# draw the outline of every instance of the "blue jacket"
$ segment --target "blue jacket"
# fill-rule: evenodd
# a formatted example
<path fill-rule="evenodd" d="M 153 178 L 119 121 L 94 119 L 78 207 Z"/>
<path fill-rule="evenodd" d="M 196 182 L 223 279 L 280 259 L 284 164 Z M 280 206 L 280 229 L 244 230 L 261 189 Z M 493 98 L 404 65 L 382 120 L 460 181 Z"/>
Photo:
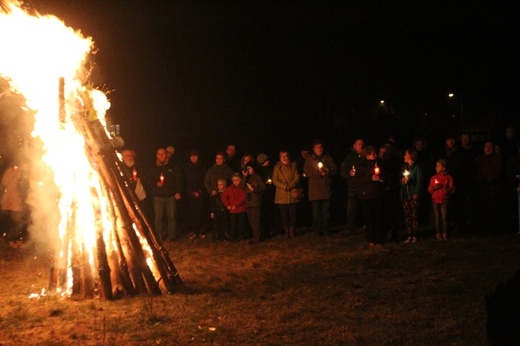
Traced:
<path fill-rule="evenodd" d="M 401 183 L 401 190 L 400 195 L 402 201 L 408 201 L 412 200 L 414 195 L 421 195 L 423 189 L 424 179 L 422 166 L 414 162 L 411 166 L 404 165 L 400 172 L 402 177 L 405 169 L 410 172 L 407 183 Z"/>

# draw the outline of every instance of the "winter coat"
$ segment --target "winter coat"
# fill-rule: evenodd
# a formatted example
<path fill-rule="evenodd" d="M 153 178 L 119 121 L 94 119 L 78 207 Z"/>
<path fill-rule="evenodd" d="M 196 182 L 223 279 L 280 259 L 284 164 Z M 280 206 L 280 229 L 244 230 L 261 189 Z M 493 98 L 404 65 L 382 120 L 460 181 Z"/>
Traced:
<path fill-rule="evenodd" d="M 316 156 L 314 153 L 308 156 L 305 162 L 304 168 L 304 172 L 308 180 L 308 197 L 309 201 L 320 200 L 327 200 L 331 198 L 332 192 L 332 177 L 337 174 L 337 165 L 329 154 L 325 154 L 320 157 Z M 323 164 L 323 169 L 327 172 L 325 176 L 321 176 L 318 166 L 319 161 Z"/>
<path fill-rule="evenodd" d="M 159 197 L 171 197 L 177 193 L 181 193 L 183 188 L 183 184 L 182 175 L 181 171 L 178 166 L 174 164 L 164 165 L 159 166 L 155 164 L 149 169 L 146 179 L 152 195 Z M 157 182 L 159 182 L 161 174 L 164 176 L 164 182 L 162 186 L 157 186 Z"/>
<path fill-rule="evenodd" d="M 352 191 L 357 191 L 359 187 L 359 180 L 354 177 L 350 176 L 350 171 L 354 165 L 356 169 L 360 166 L 365 162 L 365 158 L 362 154 L 358 154 L 355 150 L 351 150 L 351 152 L 347 155 L 342 163 L 340 168 L 340 172 L 341 176 L 347 180 L 348 189 Z"/>
<path fill-rule="evenodd" d="M 449 174 L 445 173 L 439 173 L 431 177 L 430 182 L 428 188 L 428 192 L 432 195 L 432 199 L 433 203 L 437 204 L 441 204 L 447 202 L 449 198 L 455 191 L 454 180 Z M 435 186 L 439 184 L 437 188 Z"/>
<path fill-rule="evenodd" d="M 234 185 L 230 185 L 225 190 L 222 195 L 222 201 L 226 208 L 234 206 L 237 208 L 233 209 L 228 209 L 231 214 L 236 214 L 241 213 L 246 211 L 245 203 L 246 201 L 246 194 L 244 190 L 240 187 L 235 187 Z"/>
<path fill-rule="evenodd" d="M 233 173 L 232 169 L 225 163 L 219 166 L 215 163 L 208 169 L 205 175 L 204 181 L 204 185 L 207 192 L 211 194 L 212 191 L 217 191 L 217 181 L 220 179 L 226 180 L 227 183 L 230 184 Z"/>
<path fill-rule="evenodd" d="M 274 200 L 274 204 L 290 204 L 297 203 L 300 201 L 293 197 L 290 191 L 298 186 L 300 179 L 300 175 L 298 171 L 296 162 L 291 162 L 287 165 L 282 164 L 281 162 L 277 162 L 274 167 L 273 170 L 272 180 L 274 185 L 276 188 Z"/>
<path fill-rule="evenodd" d="M 377 162 L 376 160 L 366 160 L 358 165 L 356 172 L 356 181 L 357 179 L 359 198 L 362 199 L 379 199 L 383 198 L 385 185 L 383 182 L 384 173 L 380 167 L 380 163 L 377 164 L 380 170 L 380 180 L 376 181 L 372 180 L 372 177 L 375 173 L 375 166 Z"/>
<path fill-rule="evenodd" d="M 223 196 L 224 191 L 218 191 L 216 195 L 210 197 L 210 212 L 215 214 L 217 215 L 221 215 L 225 213 L 227 213 L 227 209 L 223 202 L 222 196 Z"/>
<path fill-rule="evenodd" d="M 243 178 L 240 185 L 243 190 L 245 191 L 246 195 L 246 200 L 245 205 L 246 209 L 249 208 L 260 208 L 262 201 L 262 196 L 266 189 L 266 186 L 263 179 L 260 175 L 255 173 L 256 174 L 249 175 Z M 253 187 L 254 191 L 249 190 L 246 183 L 248 183 Z"/>
<path fill-rule="evenodd" d="M 204 191 L 204 185 L 205 173 L 206 171 L 203 165 L 199 163 L 194 164 L 190 161 L 185 165 L 183 173 L 186 191 L 189 196 L 196 192 L 200 194 Z"/>
<path fill-rule="evenodd" d="M 407 183 L 401 185 L 401 190 L 400 195 L 402 201 L 408 201 L 412 200 L 414 195 L 421 195 L 424 183 L 423 180 L 423 167 L 415 162 L 410 165 L 411 166 L 404 165 L 400 172 L 402 178 L 405 168 L 410 172 Z"/>

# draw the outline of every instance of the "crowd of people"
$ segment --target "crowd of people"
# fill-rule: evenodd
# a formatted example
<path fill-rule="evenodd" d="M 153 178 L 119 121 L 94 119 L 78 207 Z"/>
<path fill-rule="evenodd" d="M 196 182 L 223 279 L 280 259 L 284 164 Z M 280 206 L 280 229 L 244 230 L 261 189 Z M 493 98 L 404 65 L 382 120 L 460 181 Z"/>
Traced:
<path fill-rule="evenodd" d="M 183 237 L 191 239 L 210 237 L 216 241 L 232 241 L 247 240 L 253 244 L 275 236 L 293 239 L 299 231 L 312 231 L 321 236 L 331 236 L 331 210 L 342 211 L 335 218 L 344 220 L 346 232 L 350 235 L 364 231 L 368 245 L 375 248 L 387 242 L 416 243 L 420 237 L 420 230 L 427 226 L 435 231 L 435 238 L 440 241 L 448 240 L 453 233 L 518 229 L 518 186 L 520 174 L 520 151 L 514 127 L 508 127 L 502 141 L 486 139 L 474 145 L 470 133 L 446 136 L 443 147 L 432 151 L 423 137 L 416 138 L 410 146 L 400 146 L 392 136 L 381 141 L 380 145 L 366 145 L 364 138 L 356 138 L 350 145 L 350 151 L 342 161 L 337 163 L 325 149 L 325 141 L 315 140 L 308 148 L 304 147 L 293 161 L 289 150 L 281 149 L 274 166 L 266 153 L 237 155 L 235 144 L 229 144 L 224 151 L 217 151 L 210 168 L 201 163 L 198 149 L 192 149 L 186 159 L 177 157 L 174 146 L 157 148 L 154 163 L 148 166 L 138 164 L 135 151 L 130 148 L 120 150 L 122 167 L 148 218 L 152 221 L 157 239 L 176 241 Z M 23 185 L 26 168 L 24 164 L 13 164 L 4 171 L 2 179 L 2 196 L 1 201 L 3 233 L 12 243 L 24 238 L 24 225 L 28 220 L 23 207 L 27 186 Z M 335 194 L 344 194 L 344 206 L 331 208 Z M 178 222 L 180 208 L 182 212 L 182 223 Z M 406 235 L 403 239 L 400 234 L 404 228 Z"/>
<path fill-rule="evenodd" d="M 277 161 L 274 166 L 266 153 L 237 155 L 235 145 L 229 144 L 224 151 L 217 151 L 212 165 L 208 168 L 200 163 L 198 150 L 192 149 L 187 160 L 176 158 L 173 147 L 157 149 L 155 164 L 150 167 L 136 167 L 135 152 L 131 149 L 122 150 L 122 158 L 130 178 L 137 173 L 145 195 L 157 237 L 174 241 L 186 235 L 189 239 L 204 238 L 209 233 L 214 240 L 220 241 L 248 239 L 252 244 L 277 235 L 292 239 L 298 229 L 311 230 L 317 234 L 325 236 L 331 235 L 331 203 L 334 193 L 344 193 L 346 199 L 343 217 L 348 234 L 358 233 L 363 229 L 369 246 L 379 246 L 388 241 L 414 243 L 418 241 L 420 230 L 427 226 L 435 230 L 435 238 L 440 241 L 449 240 L 450 234 L 501 229 L 518 228 L 517 188 L 520 171 L 520 155 L 514 127 L 509 127 L 503 141 L 484 140 L 474 145 L 468 132 L 457 136 L 447 135 L 440 150 L 430 150 L 424 138 L 416 138 L 410 146 L 400 147 L 393 137 L 386 138 L 379 146 L 366 145 L 364 138 L 357 138 L 352 142 L 349 154 L 338 164 L 326 150 L 323 140 L 315 140 L 308 148 L 302 148 L 299 156 L 293 161 L 288 150 L 280 150 Z M 177 209 L 180 202 L 188 214 L 181 230 L 178 226 Z M 404 229 L 407 237 L 400 239 L 400 232 Z"/>

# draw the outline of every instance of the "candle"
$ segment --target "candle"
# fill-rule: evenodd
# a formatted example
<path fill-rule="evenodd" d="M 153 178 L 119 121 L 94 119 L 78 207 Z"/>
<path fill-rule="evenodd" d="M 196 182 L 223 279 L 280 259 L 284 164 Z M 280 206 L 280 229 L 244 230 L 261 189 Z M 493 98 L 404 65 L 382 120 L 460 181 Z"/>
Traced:
<path fill-rule="evenodd" d="M 162 172 L 161 171 L 160 178 L 160 183 L 163 184 L 164 182 L 165 177 L 164 176 Z"/>
<path fill-rule="evenodd" d="M 133 181 L 137 181 L 137 172 L 135 168 L 134 168 L 132 172 Z"/>
<path fill-rule="evenodd" d="M 407 180 L 408 180 L 410 173 L 409 171 L 405 169 L 403 172 L 403 177 Z"/>
<path fill-rule="evenodd" d="M 321 169 L 323 168 L 323 163 L 322 162 L 318 162 L 318 168 Z"/>
<path fill-rule="evenodd" d="M 374 169 L 374 171 L 375 175 L 379 175 L 380 171 L 380 169 L 377 165 L 377 164 L 376 162 Z"/>
<path fill-rule="evenodd" d="M 352 175 L 355 176 L 356 170 L 355 165 L 352 165 L 351 171 L 352 169 Z"/>
<path fill-rule="evenodd" d="M 434 183 L 437 184 L 439 183 L 438 179 L 435 179 Z"/>

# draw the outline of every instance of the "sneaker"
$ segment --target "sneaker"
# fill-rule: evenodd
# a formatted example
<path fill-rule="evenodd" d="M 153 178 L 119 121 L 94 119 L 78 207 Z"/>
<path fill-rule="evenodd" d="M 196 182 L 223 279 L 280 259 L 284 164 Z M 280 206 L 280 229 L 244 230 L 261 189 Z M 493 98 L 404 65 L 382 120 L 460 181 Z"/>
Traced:
<path fill-rule="evenodd" d="M 409 237 L 403 242 L 406 243 L 411 243 L 413 239 L 413 237 Z"/>

